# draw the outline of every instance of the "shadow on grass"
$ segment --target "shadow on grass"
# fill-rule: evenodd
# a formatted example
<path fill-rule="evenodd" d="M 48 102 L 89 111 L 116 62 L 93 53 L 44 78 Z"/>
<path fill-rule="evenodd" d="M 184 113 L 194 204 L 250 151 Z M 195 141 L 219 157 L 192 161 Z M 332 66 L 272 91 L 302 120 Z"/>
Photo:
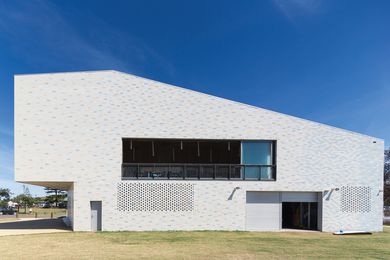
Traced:
<path fill-rule="evenodd" d="M 69 230 L 69 228 L 63 223 L 62 219 L 36 219 L 38 220 L 20 221 L 9 222 L 1 223 L 0 221 L 0 230 L 3 229 L 52 229 Z"/>

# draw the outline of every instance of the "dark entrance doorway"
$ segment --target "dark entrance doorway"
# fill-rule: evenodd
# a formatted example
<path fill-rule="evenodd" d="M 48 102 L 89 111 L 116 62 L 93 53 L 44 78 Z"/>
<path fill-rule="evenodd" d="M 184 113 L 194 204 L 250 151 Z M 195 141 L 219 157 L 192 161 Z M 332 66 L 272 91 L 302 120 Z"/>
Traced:
<path fill-rule="evenodd" d="M 318 202 L 282 202 L 282 228 L 295 229 L 318 230 Z"/>

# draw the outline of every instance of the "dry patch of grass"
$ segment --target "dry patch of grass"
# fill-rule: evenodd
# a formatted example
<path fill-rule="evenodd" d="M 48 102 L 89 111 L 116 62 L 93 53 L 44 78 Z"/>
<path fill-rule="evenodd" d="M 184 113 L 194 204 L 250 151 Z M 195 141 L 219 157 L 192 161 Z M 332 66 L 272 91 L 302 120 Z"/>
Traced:
<path fill-rule="evenodd" d="M 19 220 L 18 218 L 13 217 L 11 218 L 2 218 L 0 219 L 0 223 L 11 222 L 13 222 Z"/>
<path fill-rule="evenodd" d="M 325 233 L 282 233 L 230 232 L 112 232 L 89 233 L 82 232 L 28 235 L 0 237 L 0 243 L 3 248 L 23 248 L 23 250 L 4 250 L 1 254 L 1 259 L 250 259 L 273 258 L 281 259 L 296 258 L 369 258 L 390 259 L 390 228 L 385 228 L 385 232 L 371 235 L 349 236 L 336 236 Z M 33 252 L 26 256 L 25 252 Z"/>

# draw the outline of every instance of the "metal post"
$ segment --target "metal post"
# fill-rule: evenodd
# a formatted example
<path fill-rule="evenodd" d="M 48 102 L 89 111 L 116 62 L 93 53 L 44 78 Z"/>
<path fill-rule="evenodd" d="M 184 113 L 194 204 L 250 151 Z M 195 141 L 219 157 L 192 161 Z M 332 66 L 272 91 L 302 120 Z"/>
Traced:
<path fill-rule="evenodd" d="M 258 166 L 259 168 L 259 173 L 258 180 L 261 180 L 261 175 L 263 167 L 262 166 Z"/>
<path fill-rule="evenodd" d="M 311 223 L 310 219 L 311 221 L 310 216 L 310 207 L 311 203 L 310 202 L 306 203 L 308 204 L 308 229 L 310 229 L 310 223 L 311 225 L 310 221 Z"/>
<path fill-rule="evenodd" d="M 300 202 L 300 221 L 301 225 L 303 221 L 303 209 L 302 202 Z"/>
<path fill-rule="evenodd" d="M 273 180 L 276 180 L 276 165 L 272 166 L 272 176 Z"/>

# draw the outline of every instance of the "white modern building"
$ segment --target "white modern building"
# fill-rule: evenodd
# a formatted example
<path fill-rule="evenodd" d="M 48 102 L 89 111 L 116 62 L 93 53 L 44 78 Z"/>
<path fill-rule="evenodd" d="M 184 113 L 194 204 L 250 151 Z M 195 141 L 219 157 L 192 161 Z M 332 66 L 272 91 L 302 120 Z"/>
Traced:
<path fill-rule="evenodd" d="M 19 182 L 67 190 L 69 218 L 75 231 L 106 230 L 240 230 L 259 231 L 297 228 L 324 231 L 351 230 L 382 231 L 383 185 L 383 140 L 209 95 L 115 71 L 88 72 L 22 75 L 15 76 L 15 179 Z"/>

